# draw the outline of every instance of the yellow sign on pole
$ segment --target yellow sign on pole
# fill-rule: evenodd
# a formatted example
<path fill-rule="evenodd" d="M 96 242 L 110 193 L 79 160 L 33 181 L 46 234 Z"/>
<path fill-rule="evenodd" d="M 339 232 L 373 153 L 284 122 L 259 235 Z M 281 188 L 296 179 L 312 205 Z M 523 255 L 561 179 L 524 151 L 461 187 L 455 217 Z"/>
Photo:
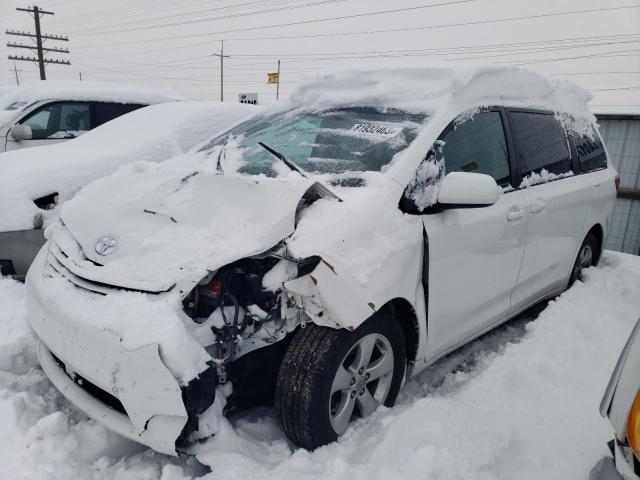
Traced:
<path fill-rule="evenodd" d="M 275 73 L 267 73 L 267 83 L 270 84 L 278 84 L 279 82 L 279 73 L 273 72 Z"/>

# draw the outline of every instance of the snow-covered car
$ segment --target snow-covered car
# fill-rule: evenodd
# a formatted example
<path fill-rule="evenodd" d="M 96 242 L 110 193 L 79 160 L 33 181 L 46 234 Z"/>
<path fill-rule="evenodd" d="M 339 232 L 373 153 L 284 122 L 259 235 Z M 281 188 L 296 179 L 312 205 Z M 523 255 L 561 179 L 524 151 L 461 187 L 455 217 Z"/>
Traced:
<path fill-rule="evenodd" d="M 640 368 L 640 320 L 638 320 L 620 355 L 600 405 L 600 412 L 603 417 L 608 418 L 614 429 L 614 439 L 608 444 L 613 457 L 605 456 L 593 468 L 589 475 L 590 480 L 640 480 L 640 379 L 638 375 Z"/>
<path fill-rule="evenodd" d="M 161 89 L 105 82 L 45 81 L 47 82 L 27 82 L 4 93 L 0 98 L 0 152 L 57 143 L 80 136 L 84 133 L 122 115 L 149 105 L 185 99 L 181 96 Z"/>
<path fill-rule="evenodd" d="M 100 177 L 114 172 L 118 167 L 134 161 L 161 161 L 179 155 L 258 112 L 260 107 L 234 104 L 228 105 L 212 102 L 197 102 L 185 101 L 156 104 L 127 114 L 97 128 L 74 140 L 56 145 L 11 151 L 0 154 L 0 271 L 4 274 L 25 275 L 31 262 L 44 242 L 43 229 L 58 217 L 60 205 L 70 198 L 83 186 Z"/>
<path fill-rule="evenodd" d="M 189 453 L 194 441 L 217 433 L 226 415 L 256 403 L 274 403 L 283 430 L 295 444 L 310 449 L 331 442 L 346 431 L 351 421 L 371 414 L 380 405 L 392 406 L 403 383 L 438 359 L 544 299 L 556 296 L 578 278 L 582 269 L 598 262 L 610 223 L 616 193 L 615 176 L 587 105 L 590 95 L 573 84 L 523 70 L 490 66 L 340 72 L 304 82 L 284 104 L 279 104 L 210 141 L 196 154 L 140 168 L 127 168 L 91 184 L 64 206 L 59 221 L 47 230 L 48 242 L 38 255 L 26 279 L 28 319 L 37 337 L 40 363 L 55 386 L 80 409 L 118 433 L 168 454 Z"/>

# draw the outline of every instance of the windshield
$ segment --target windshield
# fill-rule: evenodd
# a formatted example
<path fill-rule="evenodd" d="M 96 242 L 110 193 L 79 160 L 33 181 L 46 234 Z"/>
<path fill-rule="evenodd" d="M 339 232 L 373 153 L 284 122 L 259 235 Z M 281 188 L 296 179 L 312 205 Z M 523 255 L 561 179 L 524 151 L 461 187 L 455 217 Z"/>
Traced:
<path fill-rule="evenodd" d="M 392 160 L 393 156 L 406 148 L 415 138 L 427 115 L 406 112 L 394 109 L 381 109 L 366 107 L 352 107 L 312 112 L 296 109 L 264 116 L 259 116 L 241 124 L 205 145 L 202 150 L 224 156 L 233 155 L 239 172 L 275 176 L 274 156 L 258 145 L 261 141 L 280 153 L 303 170 L 313 173 L 339 173 L 351 171 L 378 171 Z"/>

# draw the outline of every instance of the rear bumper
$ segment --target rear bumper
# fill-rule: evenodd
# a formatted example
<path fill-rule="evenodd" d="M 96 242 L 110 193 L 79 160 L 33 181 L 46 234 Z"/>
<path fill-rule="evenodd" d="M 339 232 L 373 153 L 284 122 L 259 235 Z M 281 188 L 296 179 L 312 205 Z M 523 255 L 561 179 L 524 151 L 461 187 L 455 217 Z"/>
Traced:
<path fill-rule="evenodd" d="M 44 234 L 44 230 L 26 230 L 22 231 L 0 232 L 0 260 L 5 265 L 12 265 L 14 272 L 3 272 L 22 276 L 26 275 L 30 265 L 45 242 Z"/>
<path fill-rule="evenodd" d="M 84 319 L 71 319 L 64 302 L 90 301 L 92 293 L 76 289 L 70 289 L 68 299 L 48 298 L 46 284 L 49 279 L 43 277 L 46 252 L 41 252 L 35 259 L 26 281 L 28 321 L 39 341 L 38 356 L 44 371 L 59 391 L 81 410 L 113 431 L 165 454 L 176 455 L 184 452 L 184 440 L 187 434 L 198 427 L 197 416 L 210 405 L 215 394 L 216 377 L 214 368 L 210 368 L 186 386 L 182 388 L 161 360 L 157 344 L 151 344 L 132 350 L 123 349 L 121 338 L 113 332 L 96 328 Z"/>

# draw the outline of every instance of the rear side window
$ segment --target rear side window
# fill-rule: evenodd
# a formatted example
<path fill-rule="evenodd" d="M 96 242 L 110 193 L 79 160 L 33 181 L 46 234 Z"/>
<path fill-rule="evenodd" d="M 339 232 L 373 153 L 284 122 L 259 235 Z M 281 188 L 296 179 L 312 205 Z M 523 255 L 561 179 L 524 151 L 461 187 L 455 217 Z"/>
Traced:
<path fill-rule="evenodd" d="M 125 114 L 143 107 L 145 105 L 135 104 L 100 103 L 94 103 L 95 113 L 95 125 L 96 127 Z"/>
<path fill-rule="evenodd" d="M 607 164 L 607 159 L 603 144 L 598 136 L 593 129 L 589 135 L 582 135 L 575 132 L 570 132 L 570 136 L 574 144 L 581 172 L 586 172 L 606 168 Z"/>
<path fill-rule="evenodd" d="M 569 172 L 571 168 L 571 161 L 568 141 L 563 128 L 553 114 L 522 112 L 510 112 L 510 121 L 515 139 L 518 146 L 520 164 L 523 166 L 523 176 L 533 172 L 538 173 L 543 169 L 551 173 L 558 174 Z"/>
<path fill-rule="evenodd" d="M 500 186 L 508 186 L 510 174 L 507 145 L 500 113 L 495 111 L 485 111 L 477 114 L 463 123 L 456 125 L 440 139 L 444 142 L 442 149 L 442 155 L 447 173 L 459 171 L 488 174 L 493 177 Z"/>

